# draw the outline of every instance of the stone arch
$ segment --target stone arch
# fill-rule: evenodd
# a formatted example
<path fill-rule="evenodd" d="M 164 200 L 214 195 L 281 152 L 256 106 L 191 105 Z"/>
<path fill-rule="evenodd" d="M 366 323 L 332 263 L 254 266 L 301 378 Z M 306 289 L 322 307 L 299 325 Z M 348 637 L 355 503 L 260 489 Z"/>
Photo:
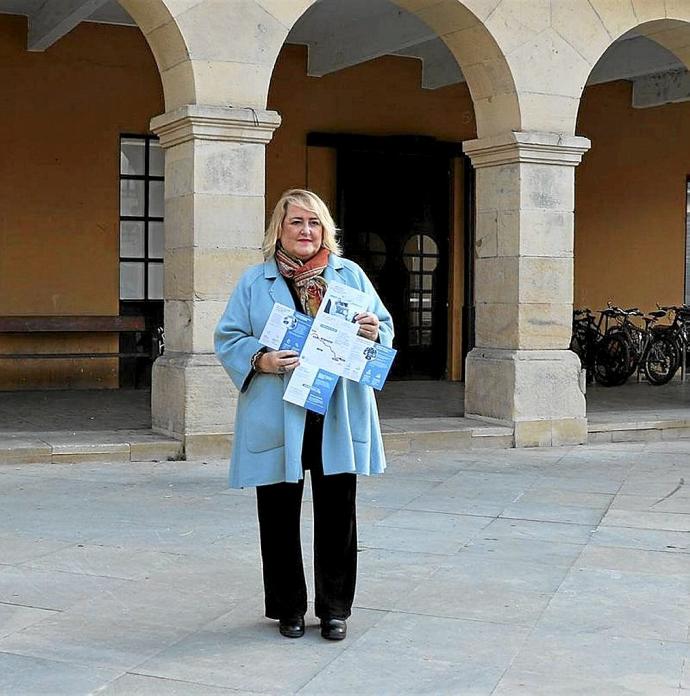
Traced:
<path fill-rule="evenodd" d="M 240 2 L 220 3 L 209 0 L 153 0 L 143 3 L 133 0 L 119 0 L 145 33 L 161 72 L 168 112 L 187 103 L 265 109 L 273 69 L 280 50 L 291 28 L 299 18 L 317 0 L 244 0 Z M 503 52 L 485 23 L 498 1 L 473 0 L 393 0 L 398 6 L 414 14 L 436 31 L 456 58 L 463 71 L 474 102 L 479 136 L 520 129 L 520 111 L 513 77 Z"/>
<path fill-rule="evenodd" d="M 173 7 L 177 7 L 177 14 L 196 4 L 192 1 L 178 2 L 167 0 L 148 0 L 144 3 L 137 0 L 118 0 L 120 4 L 135 21 L 146 39 L 158 66 L 164 93 L 165 107 L 168 111 L 188 103 L 195 103 L 196 86 L 194 72 L 191 65 L 185 39 L 175 18 Z"/>
<path fill-rule="evenodd" d="M 433 29 L 445 43 L 463 71 L 474 105 L 478 138 L 512 130 L 520 130 L 520 110 L 515 85 L 510 67 L 501 48 L 484 21 L 490 16 L 492 3 L 451 0 L 424 2 L 417 0 L 392 0 L 399 6 L 413 13 Z"/>
<path fill-rule="evenodd" d="M 573 134 L 575 130 L 580 100 L 592 69 L 610 46 L 623 35 L 634 30 L 655 41 L 676 55 L 678 59 L 690 67 L 690 5 L 682 0 L 634 0 L 626 3 L 611 3 L 604 0 L 591 0 L 587 3 L 552 3 L 551 27 L 536 38 L 529 47 L 531 54 L 508 54 L 520 96 L 524 129 L 552 131 Z M 532 98 L 540 89 L 543 95 L 539 100 Z"/>

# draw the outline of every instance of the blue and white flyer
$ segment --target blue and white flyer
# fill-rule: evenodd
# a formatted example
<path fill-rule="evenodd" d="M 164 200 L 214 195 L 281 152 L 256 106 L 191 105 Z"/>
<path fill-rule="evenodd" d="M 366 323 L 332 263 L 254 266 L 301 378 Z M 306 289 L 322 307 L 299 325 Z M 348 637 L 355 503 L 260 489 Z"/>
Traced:
<path fill-rule="evenodd" d="M 393 349 L 356 335 L 351 348 L 343 376 L 348 379 L 369 385 L 378 390 L 382 389 L 391 367 L 397 351 Z"/>
<path fill-rule="evenodd" d="M 355 321 L 356 315 L 367 310 L 368 298 L 366 294 L 354 288 L 338 283 L 330 283 L 314 320 L 280 304 L 275 305 L 259 341 L 271 348 L 282 349 L 291 348 L 300 352 L 300 363 L 291 375 L 283 396 L 284 400 L 321 414 L 325 413 L 338 380 L 341 376 L 381 390 L 390 370 L 396 351 L 373 341 L 358 336 L 359 325 Z"/>
<path fill-rule="evenodd" d="M 305 362 L 339 376 L 343 375 L 348 363 L 358 331 L 358 324 L 351 323 L 327 314 L 317 314 L 303 348 L 300 358 L 300 362 Z"/>
<path fill-rule="evenodd" d="M 287 401 L 323 415 L 326 411 L 328 404 L 337 384 L 338 376 L 334 374 L 304 362 L 300 362 L 299 366 L 293 371 L 283 397 Z"/>
<path fill-rule="evenodd" d="M 300 353 L 307 339 L 312 323 L 312 318 L 280 303 L 275 303 L 259 340 L 263 345 L 276 350 L 293 350 Z"/>
<path fill-rule="evenodd" d="M 317 313 L 316 318 L 321 318 L 325 315 L 329 315 L 348 323 L 354 323 L 356 315 L 367 310 L 368 306 L 368 298 L 365 293 L 349 286 L 340 283 L 330 282 Z"/>

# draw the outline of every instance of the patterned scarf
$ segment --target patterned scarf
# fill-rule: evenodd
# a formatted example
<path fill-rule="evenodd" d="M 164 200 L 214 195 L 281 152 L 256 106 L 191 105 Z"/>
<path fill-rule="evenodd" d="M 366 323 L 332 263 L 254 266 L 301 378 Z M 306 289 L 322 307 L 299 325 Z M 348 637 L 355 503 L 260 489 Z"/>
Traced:
<path fill-rule="evenodd" d="M 304 262 L 288 254 L 278 242 L 276 248 L 275 257 L 279 271 L 283 277 L 292 282 L 300 299 L 303 309 L 309 316 L 314 317 L 317 312 L 327 288 L 327 283 L 322 276 L 323 272 L 327 265 L 330 251 L 323 247 L 308 261 Z"/>

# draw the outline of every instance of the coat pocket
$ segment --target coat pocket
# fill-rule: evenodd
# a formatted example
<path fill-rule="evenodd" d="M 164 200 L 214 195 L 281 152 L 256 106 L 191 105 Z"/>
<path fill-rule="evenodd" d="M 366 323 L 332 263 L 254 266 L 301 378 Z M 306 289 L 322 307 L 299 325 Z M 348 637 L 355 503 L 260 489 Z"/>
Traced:
<path fill-rule="evenodd" d="M 247 450 L 257 453 L 284 446 L 285 441 L 284 424 L 283 391 L 283 380 L 278 375 L 256 375 L 244 396 L 245 400 L 244 409 L 246 417 L 245 426 Z"/>

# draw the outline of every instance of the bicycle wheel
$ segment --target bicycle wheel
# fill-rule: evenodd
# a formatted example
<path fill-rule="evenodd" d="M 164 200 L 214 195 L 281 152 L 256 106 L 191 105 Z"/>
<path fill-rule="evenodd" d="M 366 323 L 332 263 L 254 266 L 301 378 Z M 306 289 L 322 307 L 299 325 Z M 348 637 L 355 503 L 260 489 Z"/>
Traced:
<path fill-rule="evenodd" d="M 611 328 L 607 335 L 616 335 L 618 339 L 626 344 L 628 351 L 628 357 L 625 372 L 625 378 L 619 383 L 621 384 L 634 373 L 639 363 L 640 357 L 640 343 L 638 335 L 620 328 Z"/>
<path fill-rule="evenodd" d="M 646 377 L 649 382 L 654 385 L 662 385 L 667 383 L 672 379 L 680 364 L 680 358 L 674 342 L 667 336 L 661 335 L 654 338 L 650 344 L 645 354 L 643 361 L 643 370 Z"/>
<path fill-rule="evenodd" d="M 623 336 L 617 333 L 604 335 L 597 347 L 594 359 L 594 377 L 596 381 L 604 386 L 617 386 L 623 384 L 629 376 L 630 352 L 627 342 Z"/>

